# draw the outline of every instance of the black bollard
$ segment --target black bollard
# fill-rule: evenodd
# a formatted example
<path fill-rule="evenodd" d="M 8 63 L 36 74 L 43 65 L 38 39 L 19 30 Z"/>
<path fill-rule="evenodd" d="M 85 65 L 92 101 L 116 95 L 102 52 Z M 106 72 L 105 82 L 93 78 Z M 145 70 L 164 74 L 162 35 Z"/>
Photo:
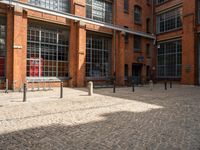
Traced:
<path fill-rule="evenodd" d="M 27 85 L 28 84 L 24 83 L 23 92 L 23 102 L 26 102 L 27 98 L 27 94 L 26 96 L 27 90 Z"/>
<path fill-rule="evenodd" d="M 134 80 L 132 80 L 132 91 L 135 92 L 135 89 Z"/>
<path fill-rule="evenodd" d="M 63 82 L 61 82 L 60 91 L 60 98 L 63 98 Z"/>
<path fill-rule="evenodd" d="M 170 88 L 172 88 L 172 81 L 170 79 Z"/>
<path fill-rule="evenodd" d="M 5 93 L 9 94 L 8 93 L 8 79 L 6 79 L 6 86 Z"/>
<path fill-rule="evenodd" d="M 165 81 L 165 90 L 167 90 L 167 81 Z"/>
<path fill-rule="evenodd" d="M 114 78 L 113 83 L 113 93 L 116 93 L 116 82 Z"/>

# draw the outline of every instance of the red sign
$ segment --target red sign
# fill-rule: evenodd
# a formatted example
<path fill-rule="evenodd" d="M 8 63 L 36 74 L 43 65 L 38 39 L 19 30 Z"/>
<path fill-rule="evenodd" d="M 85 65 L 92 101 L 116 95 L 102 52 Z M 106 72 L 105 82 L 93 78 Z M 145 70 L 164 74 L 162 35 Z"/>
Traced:
<path fill-rule="evenodd" d="M 37 59 L 31 58 L 30 63 L 30 76 L 33 77 L 39 77 L 39 67 L 40 69 L 40 76 L 42 76 L 43 67 L 44 63 L 42 58 L 41 63 L 42 64 L 39 63 L 39 59 Z M 40 64 L 40 68 L 39 65 Z"/>
<path fill-rule="evenodd" d="M 3 77 L 4 75 L 4 69 L 5 63 L 5 59 L 0 57 L 0 77 Z"/>

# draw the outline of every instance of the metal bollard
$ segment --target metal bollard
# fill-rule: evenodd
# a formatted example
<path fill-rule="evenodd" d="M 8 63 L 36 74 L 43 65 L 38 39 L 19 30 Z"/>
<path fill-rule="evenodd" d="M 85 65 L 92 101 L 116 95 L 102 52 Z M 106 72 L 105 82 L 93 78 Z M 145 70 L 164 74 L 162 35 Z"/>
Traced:
<path fill-rule="evenodd" d="M 132 80 L 132 91 L 135 92 L 135 87 L 134 80 Z"/>
<path fill-rule="evenodd" d="M 172 81 L 170 79 L 170 88 L 172 88 Z"/>
<path fill-rule="evenodd" d="M 89 82 L 88 83 L 88 95 L 91 96 L 93 95 L 93 82 L 91 81 Z"/>
<path fill-rule="evenodd" d="M 117 81 L 113 80 L 113 93 L 116 93 L 116 82 Z"/>
<path fill-rule="evenodd" d="M 6 79 L 6 86 L 5 93 L 8 93 L 8 79 Z"/>
<path fill-rule="evenodd" d="M 153 81 L 151 79 L 149 82 L 150 89 L 152 92 L 153 88 Z"/>
<path fill-rule="evenodd" d="M 34 79 L 33 82 L 31 84 L 32 88 L 31 89 L 32 92 L 34 92 Z"/>
<path fill-rule="evenodd" d="M 51 90 L 51 84 L 52 83 L 48 82 L 48 90 Z"/>
<path fill-rule="evenodd" d="M 63 98 L 63 82 L 61 82 L 60 91 L 60 98 Z"/>
<path fill-rule="evenodd" d="M 17 83 L 16 79 L 14 82 L 13 80 L 13 92 L 17 91 L 15 89 L 16 83 L 16 81 Z"/>
<path fill-rule="evenodd" d="M 165 81 L 165 90 L 167 90 L 167 81 Z"/>
<path fill-rule="evenodd" d="M 23 102 L 26 102 L 27 98 L 26 94 L 27 92 L 27 85 L 28 84 L 24 83 L 23 92 Z"/>

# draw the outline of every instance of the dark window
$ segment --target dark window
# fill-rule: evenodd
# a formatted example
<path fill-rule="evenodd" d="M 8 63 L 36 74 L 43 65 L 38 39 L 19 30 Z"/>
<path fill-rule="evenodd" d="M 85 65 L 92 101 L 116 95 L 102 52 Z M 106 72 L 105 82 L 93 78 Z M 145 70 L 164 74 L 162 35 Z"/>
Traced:
<path fill-rule="evenodd" d="M 150 48 L 150 44 L 146 44 L 146 55 L 149 59 L 151 57 Z"/>
<path fill-rule="evenodd" d="M 4 78 L 5 76 L 5 72 L 6 56 L 6 19 L 5 17 L 1 17 L 0 15 L 0 78 Z"/>
<path fill-rule="evenodd" d="M 134 51 L 136 52 L 141 51 L 141 37 L 140 36 L 136 36 L 135 34 L 134 39 Z"/>
<path fill-rule="evenodd" d="M 134 9 L 134 22 L 137 23 L 141 23 L 141 12 L 142 14 L 141 7 L 139 6 L 135 6 Z"/>
<path fill-rule="evenodd" d="M 161 4 L 167 1 L 168 0 L 156 0 L 156 4 Z"/>
<path fill-rule="evenodd" d="M 150 33 L 150 19 L 148 17 L 146 20 L 146 32 L 149 33 Z"/>
<path fill-rule="evenodd" d="M 124 0 L 124 12 L 127 13 L 128 13 L 129 9 L 129 0 Z"/>
<path fill-rule="evenodd" d="M 125 33 L 125 43 L 128 44 L 129 40 L 129 34 L 127 33 Z M 127 25 L 126 27 L 125 25 L 124 28 L 128 29 Z"/>

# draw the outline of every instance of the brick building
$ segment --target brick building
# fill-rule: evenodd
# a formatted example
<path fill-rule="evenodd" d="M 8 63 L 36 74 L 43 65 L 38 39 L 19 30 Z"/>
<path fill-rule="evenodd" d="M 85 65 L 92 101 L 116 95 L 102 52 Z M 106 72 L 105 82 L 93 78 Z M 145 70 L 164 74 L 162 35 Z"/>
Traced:
<path fill-rule="evenodd" d="M 184 84 L 198 84 L 199 80 L 198 57 L 198 20 L 198 9 L 197 1 L 181 0 L 157 0 L 153 2 L 149 0 L 61 0 L 4 0 L 0 2 L 0 77 L 1 81 L 8 79 L 9 88 L 18 89 L 27 81 L 37 84 L 44 84 L 44 82 L 49 82 L 56 86 L 60 81 L 64 82 L 65 86 L 76 87 L 86 86 L 87 81 L 91 80 L 97 83 L 108 83 L 116 72 L 116 80 L 117 84 L 122 86 L 127 84 L 130 75 L 137 83 L 146 81 L 152 77 L 159 80 L 166 79 L 170 79 L 177 80 Z M 4 81 L 0 83 L 1 88 L 6 85 Z"/>
<path fill-rule="evenodd" d="M 156 64 L 157 68 L 157 79 L 167 78 L 171 78 L 179 81 L 183 84 L 200 85 L 200 56 L 198 34 L 200 30 L 199 25 L 199 19 L 200 1 L 198 0 L 156 0 L 154 14 L 156 23 L 154 27 L 157 38 L 157 48 L 155 54 L 154 64 Z"/>

